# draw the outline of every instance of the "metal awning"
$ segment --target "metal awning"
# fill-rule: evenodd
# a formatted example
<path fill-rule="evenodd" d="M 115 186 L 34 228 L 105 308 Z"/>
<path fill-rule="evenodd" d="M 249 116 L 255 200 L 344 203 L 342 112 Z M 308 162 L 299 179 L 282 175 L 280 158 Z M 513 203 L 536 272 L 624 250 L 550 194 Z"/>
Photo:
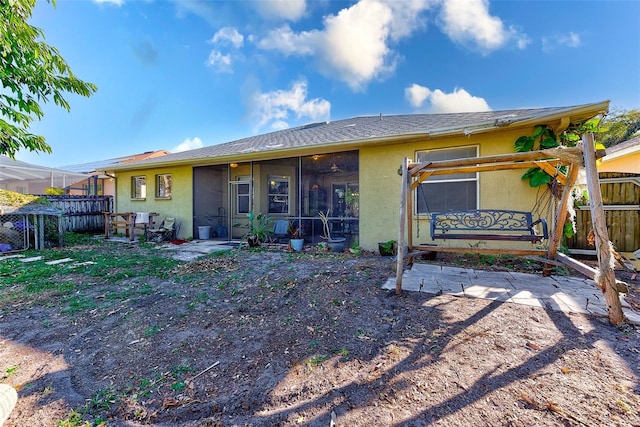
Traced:
<path fill-rule="evenodd" d="M 66 187 L 71 184 L 88 178 L 87 174 L 80 173 L 31 164 L 17 160 L 13 160 L 5 156 L 0 156 L 0 183 L 5 183 L 19 181 L 42 181 L 46 180 L 50 182 L 52 187 Z"/>

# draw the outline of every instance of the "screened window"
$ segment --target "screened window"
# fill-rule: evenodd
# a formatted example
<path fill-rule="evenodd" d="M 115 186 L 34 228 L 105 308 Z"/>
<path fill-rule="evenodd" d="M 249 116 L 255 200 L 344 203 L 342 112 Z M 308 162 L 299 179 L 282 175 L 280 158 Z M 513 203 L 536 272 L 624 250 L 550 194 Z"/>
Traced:
<path fill-rule="evenodd" d="M 156 176 L 156 193 L 155 197 L 163 199 L 170 199 L 172 192 L 172 178 L 171 174 L 160 174 Z"/>
<path fill-rule="evenodd" d="M 234 187 L 236 192 L 236 206 L 237 214 L 246 214 L 250 212 L 251 188 L 251 184 L 248 182 L 240 182 L 238 183 L 234 183 Z M 248 180 L 250 177 L 243 177 L 238 179 L 241 181 Z"/>
<path fill-rule="evenodd" d="M 268 213 L 271 213 L 275 214 L 280 213 L 289 214 L 290 176 L 278 176 L 268 175 Z"/>
<path fill-rule="evenodd" d="M 131 197 L 135 199 L 146 199 L 146 176 L 133 176 L 132 179 Z"/>
<path fill-rule="evenodd" d="M 477 199 L 478 177 L 476 172 L 440 175 L 431 176 L 418 187 L 416 194 L 416 213 L 421 214 L 428 214 L 432 212 L 440 212 L 452 210 L 471 210 L 477 208 Z M 416 153 L 417 162 L 450 160 L 462 158 L 469 158 L 478 157 L 477 146 L 421 151 Z"/>

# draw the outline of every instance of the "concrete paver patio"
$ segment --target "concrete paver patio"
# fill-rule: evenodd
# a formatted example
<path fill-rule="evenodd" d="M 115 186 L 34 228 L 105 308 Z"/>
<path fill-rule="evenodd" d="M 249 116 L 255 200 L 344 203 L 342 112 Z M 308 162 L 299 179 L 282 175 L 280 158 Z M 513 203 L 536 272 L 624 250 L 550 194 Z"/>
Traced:
<path fill-rule="evenodd" d="M 593 280 L 585 278 L 558 276 L 545 277 L 540 274 L 531 274 L 516 272 L 498 272 L 465 268 L 444 266 L 432 264 L 414 264 L 410 270 L 405 270 L 402 279 L 402 290 L 407 291 L 416 291 L 437 294 L 446 294 L 463 297 L 487 299 L 551 309 L 557 311 L 607 316 L 607 309 L 604 296 Z M 640 324 L 640 315 L 632 311 L 622 295 L 621 299 L 624 314 L 631 323 Z M 397 278 L 391 277 L 383 285 L 383 289 L 395 289 Z"/>

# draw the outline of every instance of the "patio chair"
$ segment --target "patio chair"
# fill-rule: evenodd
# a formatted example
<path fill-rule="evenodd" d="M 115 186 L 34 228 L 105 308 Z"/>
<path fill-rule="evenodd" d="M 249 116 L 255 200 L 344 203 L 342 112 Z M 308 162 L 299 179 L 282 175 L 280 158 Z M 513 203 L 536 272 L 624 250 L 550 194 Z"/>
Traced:
<path fill-rule="evenodd" d="M 166 217 L 159 227 L 147 230 L 147 240 L 153 242 L 159 242 L 171 240 L 175 239 L 176 231 L 176 222 L 175 218 L 171 217 Z"/>
<path fill-rule="evenodd" d="M 134 229 L 142 229 L 145 236 L 147 235 L 147 230 L 152 224 L 150 213 L 146 212 L 137 212 L 135 218 Z"/>
<path fill-rule="evenodd" d="M 289 220 L 276 220 L 274 224 L 273 232 L 271 238 L 272 241 L 278 243 L 285 243 L 289 241 Z"/>

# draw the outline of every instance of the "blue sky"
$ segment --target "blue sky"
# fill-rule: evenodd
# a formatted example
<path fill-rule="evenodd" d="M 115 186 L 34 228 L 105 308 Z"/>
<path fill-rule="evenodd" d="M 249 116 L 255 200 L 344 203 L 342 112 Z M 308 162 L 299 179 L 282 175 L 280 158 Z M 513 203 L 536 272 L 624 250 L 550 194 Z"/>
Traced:
<path fill-rule="evenodd" d="M 356 2 L 292 0 L 283 1 L 115 0 L 58 0 L 57 7 L 39 0 L 30 23 L 43 29 L 48 43 L 57 47 L 77 76 L 98 86 L 98 92 L 89 99 L 70 95 L 71 113 L 52 104 L 45 107 L 45 117 L 31 127 L 33 132 L 45 136 L 53 154 L 18 153 L 17 159 L 46 166 L 59 166 L 90 162 L 158 149 L 177 151 L 216 144 L 311 122 L 334 120 L 363 115 L 454 112 L 575 105 L 611 99 L 613 108 L 640 109 L 640 1 L 361 0 Z"/>

